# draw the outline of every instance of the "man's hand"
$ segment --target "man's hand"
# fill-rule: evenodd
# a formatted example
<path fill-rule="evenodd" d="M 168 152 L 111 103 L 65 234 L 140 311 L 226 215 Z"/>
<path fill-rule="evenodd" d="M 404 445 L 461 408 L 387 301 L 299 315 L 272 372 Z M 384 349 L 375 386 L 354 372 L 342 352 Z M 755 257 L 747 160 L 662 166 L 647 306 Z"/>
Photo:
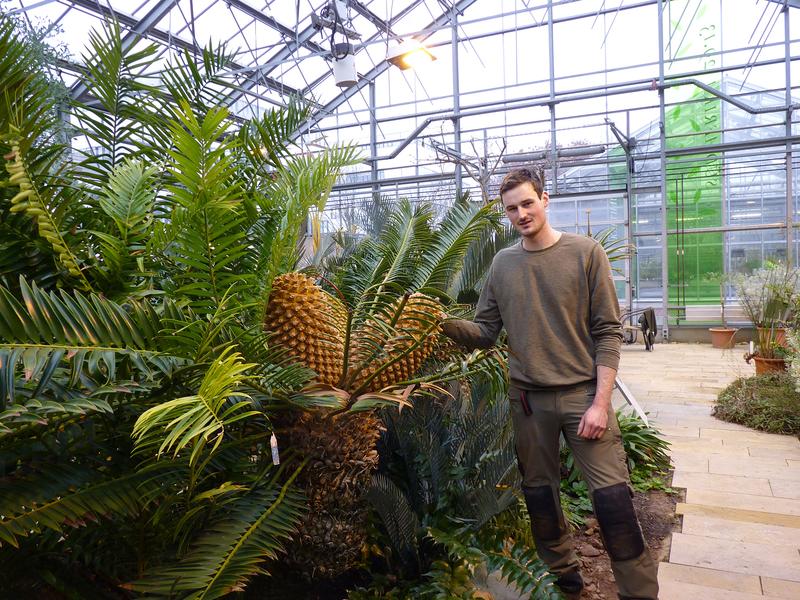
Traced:
<path fill-rule="evenodd" d="M 608 424 L 608 416 L 607 409 L 599 405 L 593 404 L 585 412 L 580 422 L 578 430 L 578 436 L 587 439 L 599 439 L 606 432 Z"/>

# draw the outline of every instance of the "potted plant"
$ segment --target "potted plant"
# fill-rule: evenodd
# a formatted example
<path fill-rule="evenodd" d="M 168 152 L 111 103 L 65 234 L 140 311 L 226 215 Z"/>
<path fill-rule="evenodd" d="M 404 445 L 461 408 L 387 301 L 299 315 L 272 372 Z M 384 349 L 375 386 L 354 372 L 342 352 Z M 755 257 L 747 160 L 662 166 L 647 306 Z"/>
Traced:
<path fill-rule="evenodd" d="M 770 263 L 748 275 L 740 275 L 734 278 L 734 285 L 742 305 L 756 329 L 755 345 L 751 344 L 751 351 L 745 355 L 745 360 L 749 363 L 751 359 L 755 361 L 757 374 L 770 371 L 785 370 L 786 342 L 785 326 L 793 314 L 798 297 L 798 285 L 800 281 L 800 271 L 787 265 L 778 263 Z"/>
<path fill-rule="evenodd" d="M 708 273 L 707 278 L 712 280 L 718 282 L 720 293 L 721 327 L 710 327 L 709 330 L 711 337 L 711 343 L 714 348 L 727 349 L 732 348 L 734 344 L 733 338 L 738 330 L 737 328 L 731 328 L 727 326 L 725 314 L 725 286 L 726 278 L 723 273 Z"/>

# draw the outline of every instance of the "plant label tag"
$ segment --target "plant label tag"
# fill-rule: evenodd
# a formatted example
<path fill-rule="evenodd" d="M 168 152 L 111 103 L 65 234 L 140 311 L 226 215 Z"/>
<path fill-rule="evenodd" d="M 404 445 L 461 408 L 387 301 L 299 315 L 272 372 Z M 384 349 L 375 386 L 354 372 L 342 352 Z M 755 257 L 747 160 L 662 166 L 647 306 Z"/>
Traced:
<path fill-rule="evenodd" d="M 279 465 L 280 463 L 279 453 L 277 439 L 273 431 L 270 438 L 270 443 L 272 458 L 273 465 Z"/>

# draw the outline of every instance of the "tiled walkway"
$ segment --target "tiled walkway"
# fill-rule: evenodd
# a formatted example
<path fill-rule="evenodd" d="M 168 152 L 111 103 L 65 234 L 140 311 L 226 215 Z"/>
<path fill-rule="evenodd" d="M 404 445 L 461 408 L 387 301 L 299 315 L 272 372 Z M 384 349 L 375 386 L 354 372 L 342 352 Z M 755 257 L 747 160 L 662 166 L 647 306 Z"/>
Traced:
<path fill-rule="evenodd" d="M 753 368 L 743 361 L 744 346 L 725 351 L 698 344 L 656 344 L 653 352 L 646 352 L 640 344 L 624 347 L 619 375 L 672 445 L 671 454 L 675 470 L 673 486 L 687 489 L 685 502 L 678 504 L 677 512 L 683 516 L 682 532 L 673 534 L 668 563 L 660 563 L 661 600 L 764 600 L 769 598 L 800 599 L 800 443 L 795 437 L 765 434 L 715 419 L 709 415 L 717 393 L 736 377 L 753 374 Z"/>

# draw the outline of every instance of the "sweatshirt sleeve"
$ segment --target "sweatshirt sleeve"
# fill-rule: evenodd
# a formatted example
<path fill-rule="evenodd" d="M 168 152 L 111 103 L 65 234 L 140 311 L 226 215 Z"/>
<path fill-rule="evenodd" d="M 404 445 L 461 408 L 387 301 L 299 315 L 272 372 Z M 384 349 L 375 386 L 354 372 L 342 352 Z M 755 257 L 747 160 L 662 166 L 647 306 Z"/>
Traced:
<path fill-rule="evenodd" d="M 442 331 L 446 336 L 471 349 L 480 348 L 489 348 L 494 344 L 503 326 L 502 320 L 493 289 L 493 269 L 490 270 L 487 281 L 483 288 L 477 305 L 475 317 L 472 321 L 457 319 L 446 321 L 442 324 Z"/>
<path fill-rule="evenodd" d="M 599 243 L 593 248 L 589 270 L 589 280 L 591 299 L 590 332 L 595 346 L 595 364 L 618 369 L 620 357 L 620 348 L 622 340 L 622 328 L 619 317 L 619 306 L 611 268 L 605 251 Z"/>

